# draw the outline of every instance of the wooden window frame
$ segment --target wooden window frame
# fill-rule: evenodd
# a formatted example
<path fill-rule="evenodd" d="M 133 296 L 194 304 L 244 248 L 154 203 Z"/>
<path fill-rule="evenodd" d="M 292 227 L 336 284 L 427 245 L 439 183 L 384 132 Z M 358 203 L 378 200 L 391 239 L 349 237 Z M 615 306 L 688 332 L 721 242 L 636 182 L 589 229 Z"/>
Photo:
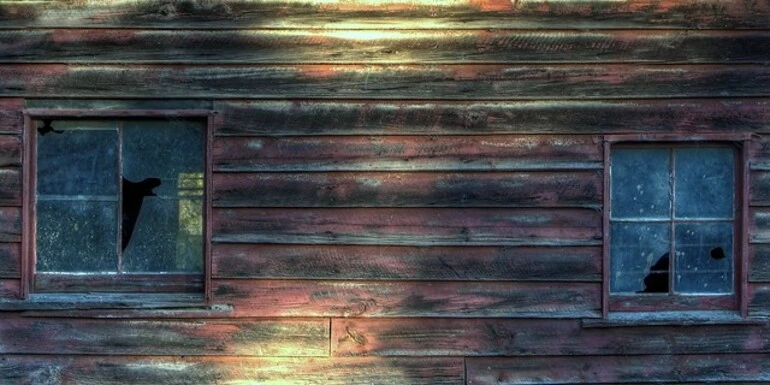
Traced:
<path fill-rule="evenodd" d="M 609 135 L 604 137 L 603 242 L 603 277 L 602 314 L 605 319 L 613 312 L 640 312 L 657 313 L 661 312 L 722 311 L 735 311 L 742 317 L 748 317 L 748 277 L 749 185 L 749 162 L 750 134 L 714 134 L 692 135 L 654 134 L 638 134 L 636 135 Z M 735 165 L 736 181 L 734 231 L 733 241 L 734 257 L 734 268 L 733 273 L 734 291 L 730 295 L 673 295 L 669 293 L 653 294 L 610 294 L 610 259 L 611 236 L 610 231 L 611 194 L 610 157 L 612 149 L 616 147 L 636 146 L 641 147 L 698 145 L 699 144 L 715 144 L 736 147 L 736 160 Z"/>
<path fill-rule="evenodd" d="M 44 296 L 61 297 L 63 301 L 71 301 L 74 295 L 88 302 L 94 299 L 82 296 L 99 290 L 98 296 L 108 301 L 113 291 L 119 297 L 118 302 L 133 296 L 141 303 L 153 302 L 154 293 L 162 301 L 168 301 L 168 295 L 178 295 L 196 302 L 208 304 L 210 300 L 211 285 L 212 183 L 212 143 L 214 112 L 210 110 L 102 110 L 79 109 L 28 109 L 23 111 L 24 121 L 23 185 L 22 248 L 20 295 L 21 299 L 31 299 L 39 295 Z M 203 271 L 194 278 L 186 274 L 163 274 L 161 280 L 157 279 L 160 274 L 102 275 L 94 274 L 71 284 L 67 279 L 68 274 L 35 273 L 36 242 L 35 185 L 37 166 L 35 143 L 36 127 L 35 120 L 46 119 L 56 120 L 75 119 L 113 119 L 117 120 L 138 119 L 176 119 L 198 119 L 205 123 L 203 136 L 204 146 L 203 236 Z M 56 291 L 34 292 L 36 275 L 41 279 L 50 280 L 48 285 Z M 102 287 L 106 292 L 99 291 Z M 132 301 L 128 301 L 129 308 Z"/>

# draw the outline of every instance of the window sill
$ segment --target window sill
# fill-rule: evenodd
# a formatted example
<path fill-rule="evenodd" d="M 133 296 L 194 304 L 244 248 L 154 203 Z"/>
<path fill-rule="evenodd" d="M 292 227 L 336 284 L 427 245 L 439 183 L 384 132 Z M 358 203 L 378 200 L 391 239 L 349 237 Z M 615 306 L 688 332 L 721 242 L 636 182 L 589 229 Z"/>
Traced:
<path fill-rule="evenodd" d="M 768 325 L 768 319 L 762 318 L 743 318 L 739 313 L 732 311 L 669 311 L 665 312 L 639 312 L 613 313 L 604 319 L 586 319 L 582 320 L 582 328 L 604 328 L 627 327 L 654 326 L 687 326 L 710 325 Z"/>
<path fill-rule="evenodd" d="M 9 301 L 0 302 L 0 311 L 56 311 L 125 309 L 130 310 L 176 309 L 209 309 L 202 294 L 198 293 L 193 294 L 185 293 L 36 293 L 23 300 Z"/>

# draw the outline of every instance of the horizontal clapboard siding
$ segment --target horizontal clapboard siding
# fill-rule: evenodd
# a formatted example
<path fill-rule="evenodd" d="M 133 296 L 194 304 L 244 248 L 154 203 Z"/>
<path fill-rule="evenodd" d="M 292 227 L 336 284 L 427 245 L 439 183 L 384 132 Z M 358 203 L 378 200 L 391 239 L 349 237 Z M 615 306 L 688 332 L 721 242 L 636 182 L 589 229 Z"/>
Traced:
<path fill-rule="evenodd" d="M 765 0 L 752 1 L 726 0 L 718 2 L 663 2 L 652 0 L 632 0 L 620 2 L 598 2 L 566 1 L 562 2 L 493 0 L 485 1 L 461 0 L 438 3 L 430 1 L 384 1 L 379 3 L 359 1 L 306 1 L 218 0 L 202 2 L 167 3 L 158 1 L 116 2 L 101 0 L 79 3 L 62 0 L 18 3 L 8 2 L 0 4 L 0 20 L 5 28 L 68 27 L 135 28 L 255 28 L 311 28 L 356 29 L 377 27 L 381 29 L 440 29 L 489 28 L 500 29 L 523 28 L 643 28 L 647 29 L 668 28 L 702 29 L 707 28 L 766 28 L 770 13 L 770 4 Z"/>
<path fill-rule="evenodd" d="M 339 356 L 535 356 L 630 355 L 744 353 L 767 353 L 770 349 L 770 344 L 767 339 L 770 332 L 765 325 L 719 325 L 681 326 L 676 328 L 676 338 L 665 338 L 666 333 L 672 333 L 671 326 L 634 326 L 611 328 L 583 328 L 579 320 L 539 320 L 463 319 L 441 320 L 407 319 L 335 319 L 332 323 L 332 354 Z M 756 341 L 750 345 L 745 341 Z"/>
<path fill-rule="evenodd" d="M 530 63 L 534 62 L 663 63 L 765 63 L 770 53 L 770 34 L 763 31 L 618 31 L 596 32 L 566 31 L 512 31 L 460 30 L 437 31 L 417 30 L 395 31 L 366 30 L 348 31 L 308 30 L 183 31 L 175 30 L 88 29 L 68 30 L 55 29 L 35 31 L 0 31 L 0 39 L 6 43 L 0 47 L 0 63 L 121 63 L 127 61 L 135 63 L 253 63 L 438 63 L 453 64 L 461 57 L 463 63 Z"/>
<path fill-rule="evenodd" d="M 542 282 L 438 282 L 384 281 L 346 282 L 319 280 L 230 280 L 218 279 L 213 281 L 214 295 L 219 301 L 233 305 L 234 316 L 295 317 L 442 317 L 447 318 L 474 317 L 574 318 L 599 316 L 601 286 L 597 283 L 561 283 L 557 284 Z"/>
<path fill-rule="evenodd" d="M 386 385 L 395 383 L 422 385 L 464 385 L 464 363 L 462 358 L 376 358 L 275 357 L 253 358 L 249 357 L 127 356 L 94 355 L 88 356 L 54 355 L 43 357 L 36 355 L 16 355 L 3 357 L 0 361 L 0 367 L 5 379 L 14 383 L 57 383 L 64 379 L 78 379 L 93 384 L 117 385 L 126 383 L 183 385 L 188 384 L 241 383 L 278 383 L 299 384 L 312 382 L 333 385 L 361 384 Z"/>
<path fill-rule="evenodd" d="M 356 102 L 278 101 L 216 101 L 213 108 L 220 112 L 217 119 L 216 134 L 221 135 L 259 136 L 272 135 L 404 135 L 408 134 L 431 135 L 525 134 L 568 134 L 572 138 L 574 134 L 657 133 L 726 132 L 770 132 L 770 99 L 718 99 L 599 101 L 459 102 L 369 101 Z M 518 151 L 522 151 L 530 146 L 523 144 Z M 240 146 L 235 147 L 234 155 L 238 155 Z M 559 141 L 556 137 L 544 140 Z"/>
<path fill-rule="evenodd" d="M 0 96 L 23 97 L 103 98 L 109 97 L 158 98 L 246 98 L 263 99 L 286 98 L 334 99 L 342 98 L 464 100 L 589 99 L 724 97 L 766 97 L 770 86 L 770 69 L 763 65 L 525 65 L 490 64 L 470 66 L 460 65 L 435 65 L 429 66 L 407 65 L 333 65 L 198 66 L 118 65 L 30 65 L 0 65 Z"/>
<path fill-rule="evenodd" d="M 470 247 L 441 247 L 326 245 L 322 247 L 315 245 L 217 244 L 213 248 L 213 278 L 313 279 L 368 280 L 435 280 L 450 281 L 454 280 L 471 281 L 573 281 L 598 282 L 601 278 L 601 247 L 501 247 L 484 246 Z"/>

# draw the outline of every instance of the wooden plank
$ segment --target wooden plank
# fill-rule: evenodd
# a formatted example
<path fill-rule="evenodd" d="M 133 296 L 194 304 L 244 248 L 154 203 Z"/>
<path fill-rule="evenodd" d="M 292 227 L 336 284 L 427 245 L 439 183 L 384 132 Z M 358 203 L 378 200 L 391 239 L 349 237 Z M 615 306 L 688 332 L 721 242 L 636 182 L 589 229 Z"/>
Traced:
<path fill-rule="evenodd" d="M 0 242 L 0 279 L 9 278 L 20 279 L 21 248 L 19 243 L 10 243 Z"/>
<path fill-rule="evenodd" d="M 233 305 L 233 316 L 296 317 L 504 317 L 566 318 L 595 317 L 599 314 L 601 286 L 595 283 L 524 283 L 502 282 L 419 282 L 409 281 L 387 282 L 356 282 L 293 280 L 218 280 L 213 280 L 213 303 Z"/>
<path fill-rule="evenodd" d="M 567 281 L 598 282 L 601 278 L 601 249 L 597 247 L 564 247 L 542 248 L 504 247 L 427 247 L 327 245 L 322 247 L 306 245 L 232 244 L 215 244 L 213 248 L 213 277 L 218 278 L 318 279 L 361 280 L 451 280 L 474 281 L 498 280 L 533 281 Z"/>
<path fill-rule="evenodd" d="M 479 245 L 494 246 L 591 246 L 599 244 L 601 237 L 601 213 L 595 210 L 585 209 L 498 209 L 470 208 L 454 209 L 392 208 L 372 209 L 342 208 L 334 209 L 288 208 L 240 209 L 215 209 L 213 215 L 213 240 L 220 243 L 315 244 L 337 244 L 425 246 Z"/>
<path fill-rule="evenodd" d="M 0 167 L 17 166 L 21 166 L 21 156 L 22 146 L 21 139 L 17 136 L 0 135 Z"/>
<path fill-rule="evenodd" d="M 759 170 L 749 172 L 750 182 L 750 206 L 761 206 L 766 207 L 770 206 L 770 171 Z"/>
<path fill-rule="evenodd" d="M 749 274 L 748 278 L 749 282 L 770 282 L 770 245 L 762 244 L 753 244 L 749 246 L 750 265 Z"/>
<path fill-rule="evenodd" d="M 186 355 L 293 356 L 328 356 L 329 323 L 325 320 L 252 320 L 230 321 L 208 320 L 204 321 L 116 320 L 44 319 L 17 317 L 6 317 L 0 325 L 0 354 L 98 354 L 123 355 Z"/>
<path fill-rule="evenodd" d="M 21 111 L 24 107 L 24 100 L 16 98 L 0 98 L 0 134 L 10 134 L 17 135 L 22 132 L 23 124 L 23 119 Z"/>
<path fill-rule="evenodd" d="M 753 283 L 748 285 L 748 308 L 749 316 L 754 317 L 770 317 L 770 284 L 766 283 Z"/>
<path fill-rule="evenodd" d="M 96 274 L 84 276 L 78 273 L 36 273 L 35 277 L 33 291 L 41 292 L 70 293 L 113 293 L 117 292 L 146 293 L 203 293 L 203 274 L 173 274 L 169 273 L 159 274 L 121 274 L 117 276 Z"/>
<path fill-rule="evenodd" d="M 749 208 L 749 242 L 754 243 L 762 244 L 765 243 L 770 243 L 770 207 L 760 206 L 754 206 Z"/>
<path fill-rule="evenodd" d="M 577 31 L 445 30 L 441 31 L 423 30 L 387 31 L 376 29 L 349 31 L 309 30 L 252 30 L 228 31 L 107 29 L 59 29 L 55 30 L 0 30 L 0 39 L 6 43 L 0 47 L 0 63 L 86 63 L 95 64 L 118 63 L 252 63 L 429 63 L 433 64 L 468 63 L 600 62 L 725 63 L 763 63 L 770 55 L 770 36 L 767 32 L 739 31 L 606 31 Z"/>
<path fill-rule="evenodd" d="M 641 383 L 678 382 L 723 383 L 738 381 L 767 381 L 770 373 L 770 362 L 765 354 L 735 354 L 733 355 L 679 355 L 544 357 L 476 358 L 468 358 L 467 363 L 468 384 L 478 385 L 487 384 L 569 384 L 585 383 L 600 384 L 637 382 Z"/>
<path fill-rule="evenodd" d="M 544 356 L 619 355 L 623 356 L 669 354 L 763 353 L 770 352 L 770 332 L 766 324 L 756 325 L 702 325 L 680 326 L 673 329 L 669 326 L 649 326 L 641 324 L 633 327 L 599 328 L 583 328 L 578 320 L 479 319 L 332 319 L 331 354 L 335 356 Z"/>
<path fill-rule="evenodd" d="M 213 180 L 213 206 L 218 207 L 460 207 L 598 207 L 602 201 L 602 171 L 549 171 L 545 172 L 511 173 L 507 172 L 488 173 L 480 172 L 445 173 L 419 172 L 375 172 L 289 173 L 243 173 L 215 174 Z"/>
<path fill-rule="evenodd" d="M 401 384 L 422 385 L 465 385 L 463 358 L 318 358 L 299 357 L 283 358 L 214 357 L 161 357 L 92 356 L 14 355 L 3 357 L 0 361 L 0 371 L 8 382 L 21 384 L 68 383 L 85 383 L 97 385 L 152 384 L 176 385 L 197 384 L 284 384 L 289 385 L 314 384 L 341 385 L 358 384 L 381 385 Z"/>
<path fill-rule="evenodd" d="M 477 136 L 359 136 L 217 137 L 212 144 L 215 171 L 238 172 L 369 171 L 519 171 L 603 169 L 600 137 L 569 135 L 481 135 Z"/>
<path fill-rule="evenodd" d="M 219 111 L 217 135 L 400 135 L 417 134 L 421 135 L 514 134 L 578 133 L 586 134 L 634 133 L 751 132 L 770 132 L 770 99 L 750 100 L 644 100 L 622 101 L 527 101 L 498 103 L 492 102 L 384 102 L 230 101 L 215 102 L 214 109 Z M 522 151 L 529 147 L 523 143 Z"/>
<path fill-rule="evenodd" d="M 565 100 L 694 97 L 765 97 L 770 87 L 770 69 L 763 65 L 592 65 L 424 65 L 274 65 L 191 66 L 147 65 L 126 67 L 118 65 L 30 65 L 8 65 L 0 67 L 0 96 L 82 98 L 161 98 L 338 99 L 348 99 L 493 100 L 521 100 L 539 98 Z"/>
<path fill-rule="evenodd" d="M 17 166 L 1 167 L 0 170 L 0 206 L 21 206 L 22 187 L 21 180 L 21 168 Z"/>
<path fill-rule="evenodd" d="M 336 0 L 332 1 L 293 0 L 289 1 L 241 0 L 218 0 L 192 3 L 188 2 L 174 3 L 151 1 L 118 2 L 99 0 L 83 3 L 64 0 L 46 1 L 0 2 L 0 24 L 6 28 L 59 27 L 76 27 L 219 28 L 305 28 L 356 29 L 377 27 L 381 29 L 411 29 L 416 27 L 435 29 L 472 28 L 492 28 L 501 29 L 558 27 L 567 29 L 632 28 L 766 28 L 770 13 L 770 3 L 764 0 L 747 2 L 736 0 L 685 2 L 663 2 L 651 0 L 631 0 L 622 2 L 529 0 L 514 2 L 499 0 L 485 1 L 463 0 L 440 2 L 421 0 L 390 0 L 381 2 Z"/>
<path fill-rule="evenodd" d="M 21 242 L 21 209 L 18 207 L 0 207 L 0 242 Z"/>
<path fill-rule="evenodd" d="M 12 301 L 16 301 L 19 299 L 20 287 L 20 283 L 19 279 L 0 279 L 0 303 Z"/>

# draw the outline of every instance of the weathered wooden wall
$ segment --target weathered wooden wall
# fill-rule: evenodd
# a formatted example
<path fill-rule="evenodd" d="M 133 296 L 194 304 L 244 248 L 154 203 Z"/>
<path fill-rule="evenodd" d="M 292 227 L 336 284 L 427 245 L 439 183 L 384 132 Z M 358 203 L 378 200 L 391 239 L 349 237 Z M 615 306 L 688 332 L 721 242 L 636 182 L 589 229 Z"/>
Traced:
<path fill-rule="evenodd" d="M 0 310 L 0 345 L 0 383 L 59 384 L 321 383 L 328 384 L 700 383 L 715 382 L 770 383 L 770 101 L 770 0 L 655 0 L 587 1 L 504 0 L 398 1 L 208 0 L 56 1 L 0 1 Z M 213 146 L 213 309 L 112 310 L 27 308 L 18 297 L 21 255 L 22 115 L 23 108 L 200 108 L 217 110 Z M 749 319 L 669 320 L 647 324 L 602 321 L 603 135 L 625 133 L 751 133 Z"/>

